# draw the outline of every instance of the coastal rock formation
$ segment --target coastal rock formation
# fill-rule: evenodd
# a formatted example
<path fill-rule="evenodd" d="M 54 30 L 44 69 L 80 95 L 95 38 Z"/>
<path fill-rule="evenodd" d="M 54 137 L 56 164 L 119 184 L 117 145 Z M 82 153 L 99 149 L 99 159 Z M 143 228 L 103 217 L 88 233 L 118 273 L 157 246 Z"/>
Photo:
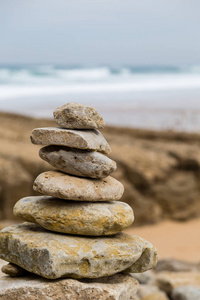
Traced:
<path fill-rule="evenodd" d="M 117 162 L 118 169 L 112 176 L 121 181 L 125 188 L 122 200 L 126 202 L 134 209 L 135 219 L 134 225 L 139 225 L 158 222 L 164 218 L 168 218 L 183 221 L 200 216 L 200 156 L 199 152 L 200 142 L 200 135 L 189 133 L 164 132 L 141 130 L 136 130 L 127 128 L 107 127 L 102 132 L 113 149 L 110 157 Z M 29 138 L 30 132 L 34 127 L 55 126 L 54 121 L 38 119 L 4 113 L 0 113 L 0 136 L 1 140 L 0 155 L 0 219 L 14 219 L 12 208 L 17 201 L 25 195 L 34 195 L 38 194 L 32 190 L 32 183 L 37 175 L 51 168 L 47 163 L 38 157 L 39 146 L 33 147 L 30 143 Z"/>

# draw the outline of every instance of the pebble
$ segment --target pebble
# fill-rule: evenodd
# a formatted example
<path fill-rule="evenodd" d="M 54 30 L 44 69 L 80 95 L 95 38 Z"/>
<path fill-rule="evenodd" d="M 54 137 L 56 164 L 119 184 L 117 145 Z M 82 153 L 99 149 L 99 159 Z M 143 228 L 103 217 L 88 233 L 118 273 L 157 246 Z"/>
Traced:
<path fill-rule="evenodd" d="M 171 298 L 173 300 L 199 300 L 200 298 L 200 288 L 195 287 L 195 286 L 190 285 L 188 286 L 183 286 L 177 287 L 172 291 Z"/>
<path fill-rule="evenodd" d="M 65 174 L 61 172 L 55 171 L 47 171 L 42 173 L 35 179 L 33 187 L 34 190 L 40 193 L 58 198 L 70 200 L 83 201 L 89 201 L 93 202 L 98 201 L 116 201 L 118 200 L 123 196 L 124 188 L 122 184 L 111 176 L 109 176 L 103 179 L 95 179 L 81 178 Z"/>
<path fill-rule="evenodd" d="M 45 127 L 43 128 L 37 128 L 32 131 L 30 136 L 32 144 L 47 145 L 57 145 L 66 146 L 72 148 L 98 151 L 107 154 L 111 152 L 110 146 L 109 145 L 103 136 L 99 131 L 95 129 L 87 130 L 81 130 L 65 129 L 54 127 Z"/>
<path fill-rule="evenodd" d="M 39 154 L 41 158 L 57 169 L 68 174 L 84 177 L 97 178 L 104 178 L 108 176 L 116 170 L 116 163 L 112 160 L 106 156 L 98 152 L 81 150 L 71 149 L 67 147 L 55 146 L 47 146 L 40 149 Z"/>
<path fill-rule="evenodd" d="M 55 109 L 53 113 L 55 121 L 59 126 L 64 128 L 81 129 L 92 129 L 103 128 L 105 125 L 103 119 L 97 111 L 92 107 L 87 105 L 75 103 L 68 103 L 64 105 Z"/>
<path fill-rule="evenodd" d="M 24 269 L 14 264 L 10 263 L 7 264 L 3 266 L 2 265 L 1 271 L 6 274 L 12 277 L 16 277 L 21 276 L 28 273 L 27 272 L 25 269 Z"/>

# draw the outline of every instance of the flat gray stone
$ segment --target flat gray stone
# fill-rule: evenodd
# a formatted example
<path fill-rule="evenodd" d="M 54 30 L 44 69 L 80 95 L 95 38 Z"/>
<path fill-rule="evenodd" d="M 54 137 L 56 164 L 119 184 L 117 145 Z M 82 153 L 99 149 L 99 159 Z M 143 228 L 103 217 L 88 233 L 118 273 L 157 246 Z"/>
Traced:
<path fill-rule="evenodd" d="M 14 207 L 14 215 L 26 221 L 34 222 L 49 230 L 65 233 L 83 235 L 96 236 L 116 234 L 131 225 L 134 219 L 132 208 L 126 203 L 117 201 L 105 202 L 84 202 L 70 201 L 44 196 L 35 196 L 23 198 L 16 203 Z"/>
<path fill-rule="evenodd" d="M 148 271 L 147 271 L 143 273 L 133 273 L 134 278 L 138 280 L 139 283 L 144 284 L 148 284 L 148 285 L 152 283 L 153 283 L 154 279 L 154 271 L 150 270 Z M 154 269 L 155 271 L 155 268 Z"/>
<path fill-rule="evenodd" d="M 111 150 L 109 145 L 103 136 L 99 131 L 94 129 L 88 130 L 79 130 L 65 129 L 54 127 L 48 127 L 44 128 L 37 128 L 32 131 L 30 136 L 32 144 L 47 145 L 58 145 L 65 146 L 78 149 L 91 150 L 102 152 L 106 154 L 110 154 Z"/>
<path fill-rule="evenodd" d="M 55 146 L 47 146 L 40 149 L 39 154 L 41 158 L 57 169 L 63 172 L 74 175 L 83 177 L 98 178 L 104 178 L 108 176 L 116 170 L 116 163 L 112 160 L 106 156 L 98 152 L 92 151 L 80 150 L 72 149 L 67 147 Z"/>
<path fill-rule="evenodd" d="M 19 278 L 12 278 L 5 276 L 0 279 L 0 299 L 3 300 L 22 300 L 60 300 L 95 300 L 131 300 L 137 291 L 138 287 L 138 282 L 131 275 L 118 274 L 111 276 L 98 279 L 86 279 L 82 280 L 72 279 L 60 279 L 53 281 L 41 278 L 37 276 L 26 276 Z"/>
<path fill-rule="evenodd" d="M 147 268 L 153 268 L 156 263 L 157 251 L 150 243 L 139 237 L 130 235 L 123 233 L 119 233 L 110 237 L 87 237 L 66 235 L 50 232 L 44 229 L 39 225 L 31 223 L 24 223 L 19 225 L 14 225 L 3 229 L 0 233 L 0 258 L 20 266 L 28 271 L 49 279 L 54 279 L 63 277 L 82 278 L 98 278 L 115 274 L 127 269 L 136 263 L 141 256 L 143 252 L 147 252 L 147 247 L 150 256 L 154 256 L 154 260 L 152 260 L 152 265 L 146 264 Z"/>
<path fill-rule="evenodd" d="M 178 287 L 183 286 L 194 286 L 200 289 L 200 273 L 195 271 L 191 272 L 161 272 L 156 274 L 155 277 L 156 284 L 157 286 L 168 294 L 171 294 L 172 290 L 173 290 Z"/>
<path fill-rule="evenodd" d="M 181 286 L 177 287 L 172 291 L 171 298 L 173 300 L 199 300 L 200 298 L 200 288 L 196 287 L 191 285 L 191 286 L 185 285 L 187 286 Z"/>
<path fill-rule="evenodd" d="M 92 129 L 103 128 L 105 125 L 103 119 L 97 111 L 92 107 L 87 105 L 75 103 L 68 103 L 64 105 L 55 109 L 53 113 L 55 121 L 59 126 L 64 128 L 81 129 Z"/>
<path fill-rule="evenodd" d="M 64 173 L 55 171 L 48 171 L 42 173 L 35 179 L 33 187 L 34 190 L 43 194 L 63 199 L 81 201 L 93 201 L 91 202 L 100 201 L 115 201 L 119 200 L 122 196 L 124 191 L 124 188 L 122 184 L 111 176 L 109 176 L 103 179 L 95 179 L 81 178 L 73 176 L 68 175 Z"/>
<path fill-rule="evenodd" d="M 172 258 L 166 258 L 164 259 L 160 259 L 154 270 L 156 272 L 161 272 L 165 271 L 172 272 L 185 272 L 196 271 L 200 271 L 200 264 L 180 260 Z"/>

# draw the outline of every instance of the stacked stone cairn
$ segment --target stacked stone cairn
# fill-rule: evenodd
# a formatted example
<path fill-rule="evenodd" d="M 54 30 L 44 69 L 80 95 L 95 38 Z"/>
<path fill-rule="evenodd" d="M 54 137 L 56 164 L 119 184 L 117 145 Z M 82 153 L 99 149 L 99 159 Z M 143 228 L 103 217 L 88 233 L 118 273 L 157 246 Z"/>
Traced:
<path fill-rule="evenodd" d="M 128 204 L 118 201 L 122 196 L 124 188 L 120 182 L 109 175 L 116 170 L 116 163 L 105 155 L 111 152 L 110 146 L 98 129 L 103 128 L 105 124 L 102 118 L 93 107 L 75 103 L 68 103 L 54 110 L 54 118 L 59 127 L 35 128 L 31 134 L 32 144 L 45 145 L 39 152 L 40 157 L 56 169 L 42 173 L 35 179 L 33 189 L 44 196 L 34 196 L 26 197 L 18 201 L 14 208 L 14 215 L 27 222 L 5 228 L 0 233 L 0 258 L 5 260 L 25 270 L 49 279 L 68 278 L 86 278 L 91 279 L 109 276 L 122 272 L 122 274 L 143 272 L 154 267 L 157 259 L 157 253 L 152 244 L 140 237 L 120 232 L 131 225 L 134 219 L 132 208 Z M 6 265 L 2 271 L 9 273 Z"/>

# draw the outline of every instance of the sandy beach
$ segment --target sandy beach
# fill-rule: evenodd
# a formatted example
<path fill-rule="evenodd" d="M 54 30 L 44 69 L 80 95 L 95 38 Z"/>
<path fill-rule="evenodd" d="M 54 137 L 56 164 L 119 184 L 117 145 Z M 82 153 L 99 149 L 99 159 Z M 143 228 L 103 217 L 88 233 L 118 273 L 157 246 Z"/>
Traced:
<path fill-rule="evenodd" d="M 151 241 L 158 249 L 159 259 L 166 258 L 172 258 L 179 259 L 190 262 L 200 262 L 200 238 L 199 240 L 200 232 L 200 219 L 196 219 L 191 221 L 180 223 L 181 222 L 165 221 L 158 224 L 132 228 L 127 229 L 126 232 L 130 234 L 135 234 L 140 236 L 146 239 Z"/>

